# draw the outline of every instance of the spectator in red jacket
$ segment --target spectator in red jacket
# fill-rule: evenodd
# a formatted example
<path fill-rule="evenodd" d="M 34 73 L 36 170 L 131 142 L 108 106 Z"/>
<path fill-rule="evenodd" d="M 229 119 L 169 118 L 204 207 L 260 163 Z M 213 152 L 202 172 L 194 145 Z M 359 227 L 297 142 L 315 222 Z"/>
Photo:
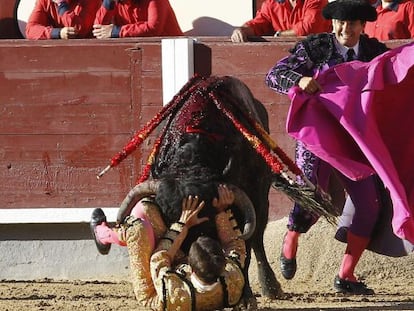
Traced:
<path fill-rule="evenodd" d="M 177 36 L 184 35 L 179 25 L 174 12 L 168 0 L 103 0 L 101 8 L 97 12 L 94 25 L 93 35 L 99 39 L 125 37 L 139 37 L 162 36 Z"/>
<path fill-rule="evenodd" d="M 378 17 L 376 21 L 372 22 L 367 22 L 364 31 L 368 36 L 376 38 L 383 41 L 387 40 L 402 39 L 410 39 L 414 38 L 414 0 L 379 0 L 375 5 Z"/>
<path fill-rule="evenodd" d="M 247 22 L 240 27 L 234 29 L 230 39 L 234 42 L 244 42 L 248 41 L 248 37 L 257 36 L 304 36 L 318 33 L 331 31 L 331 22 L 323 18 L 322 13 L 323 7 L 327 4 L 328 0 L 265 0 L 253 19 Z"/>
<path fill-rule="evenodd" d="M 34 8 L 29 18 L 26 28 L 26 38 L 35 40 L 42 39 L 63 39 L 86 38 L 92 38 L 92 28 L 94 19 L 101 2 L 100 0 L 37 0 Z"/>

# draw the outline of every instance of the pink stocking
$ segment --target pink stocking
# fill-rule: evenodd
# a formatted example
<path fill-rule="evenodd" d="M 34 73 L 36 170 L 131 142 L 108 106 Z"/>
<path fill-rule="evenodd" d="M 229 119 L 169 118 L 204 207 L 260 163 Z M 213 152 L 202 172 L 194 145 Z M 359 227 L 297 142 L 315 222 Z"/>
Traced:
<path fill-rule="evenodd" d="M 116 229 L 108 226 L 104 221 L 101 225 L 96 226 L 95 231 L 97 239 L 103 244 L 117 244 L 121 246 L 126 246 L 126 242 L 119 239 L 119 235 Z M 143 209 L 141 201 L 139 201 L 132 210 L 130 214 L 135 218 L 139 218 L 143 220 L 143 224 L 147 231 L 151 249 L 154 249 L 155 245 L 155 240 L 154 231 L 148 218 Z"/>
<path fill-rule="evenodd" d="M 117 244 L 121 246 L 126 246 L 125 242 L 120 240 L 117 232 L 116 229 L 111 228 L 106 224 L 108 223 L 103 222 L 103 223 L 97 226 L 96 225 L 95 233 L 98 240 L 103 244 Z"/>
<path fill-rule="evenodd" d="M 296 257 L 296 254 L 298 245 L 298 241 L 300 234 L 299 232 L 293 231 L 288 230 L 288 231 L 284 238 L 283 245 L 283 255 L 288 259 L 292 259 Z"/>
<path fill-rule="evenodd" d="M 134 207 L 131 212 L 131 215 L 135 217 L 135 218 L 139 218 L 143 220 L 143 223 L 147 230 L 150 244 L 152 249 L 154 249 L 155 245 L 155 235 L 154 230 L 149 219 L 147 215 L 144 211 L 144 208 L 141 201 L 139 201 Z"/>
<path fill-rule="evenodd" d="M 345 253 L 342 262 L 339 273 L 339 278 L 351 281 L 357 281 L 356 276 L 355 278 L 354 271 L 356 266 L 363 252 L 366 248 L 370 240 L 369 238 L 358 236 L 354 234 L 348 230 L 347 235 L 347 245 Z"/>

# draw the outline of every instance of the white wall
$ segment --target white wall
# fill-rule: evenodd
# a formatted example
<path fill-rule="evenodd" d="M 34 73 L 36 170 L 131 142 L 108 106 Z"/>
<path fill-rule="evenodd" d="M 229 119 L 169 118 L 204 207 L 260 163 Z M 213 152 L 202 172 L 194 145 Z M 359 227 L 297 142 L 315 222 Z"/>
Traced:
<path fill-rule="evenodd" d="M 252 0 L 169 0 L 174 10 L 180 25 L 184 33 L 189 36 L 230 36 L 234 28 L 241 25 L 252 18 L 254 14 Z"/>

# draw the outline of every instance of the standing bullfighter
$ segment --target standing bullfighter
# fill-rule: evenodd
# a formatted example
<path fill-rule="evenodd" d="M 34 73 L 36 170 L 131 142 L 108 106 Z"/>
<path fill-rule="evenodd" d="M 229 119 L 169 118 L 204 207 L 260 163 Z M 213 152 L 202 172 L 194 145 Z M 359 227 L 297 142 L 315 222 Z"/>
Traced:
<path fill-rule="evenodd" d="M 366 21 L 376 21 L 377 13 L 367 0 L 338 0 L 328 3 L 323 10 L 323 14 L 326 19 L 332 19 L 334 33 L 323 33 L 311 36 L 297 43 L 291 51 L 291 55 L 279 61 L 269 72 L 266 77 L 267 85 L 277 92 L 285 94 L 297 87 L 306 93 L 316 96 L 323 90 L 317 79 L 320 73 L 326 72 L 329 68 L 344 62 L 356 60 L 368 62 L 389 49 L 375 38 L 370 38 L 363 33 Z M 352 294 L 372 294 L 373 290 L 367 287 L 363 282 L 358 280 L 354 272 L 357 264 L 363 252 L 369 244 L 374 227 L 381 211 L 380 192 L 385 193 L 381 180 L 374 174 L 363 179 L 353 180 L 341 173 L 335 171 L 331 165 L 308 150 L 303 142 L 298 141 L 296 148 L 296 161 L 307 177 L 321 188 L 326 189 L 331 176 L 337 174 L 355 206 L 355 213 L 352 224 L 347 232 L 347 247 L 338 274 L 334 279 L 334 287 L 337 292 Z M 307 232 L 320 217 L 304 209 L 302 205 L 296 203 L 289 216 L 288 229 L 283 241 L 280 259 L 280 266 L 283 276 L 287 279 L 293 279 L 297 269 L 296 256 L 300 235 Z M 309 132 L 315 133 L 314 124 L 310 123 L 306 125 Z M 325 145 L 330 144 L 329 140 L 319 141 L 320 149 Z M 327 118 L 323 121 L 327 124 L 333 121 Z M 355 122 L 361 122 L 359 118 Z M 337 101 L 341 100 L 340 96 Z"/>

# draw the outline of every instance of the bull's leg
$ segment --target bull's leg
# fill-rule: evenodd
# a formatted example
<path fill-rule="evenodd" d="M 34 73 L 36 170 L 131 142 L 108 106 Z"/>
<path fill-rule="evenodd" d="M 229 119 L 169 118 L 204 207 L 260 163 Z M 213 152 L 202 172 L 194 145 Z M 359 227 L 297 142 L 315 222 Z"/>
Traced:
<path fill-rule="evenodd" d="M 267 259 L 264 247 L 263 239 L 263 235 L 265 226 L 261 226 L 256 228 L 257 232 L 255 234 L 252 238 L 252 247 L 254 251 L 257 262 L 258 272 L 258 278 L 262 288 L 262 294 L 267 297 L 274 299 L 282 296 L 283 292 L 280 284 L 277 280 L 275 275 Z"/>
<path fill-rule="evenodd" d="M 249 276 L 249 268 L 251 261 L 251 246 L 249 242 L 247 242 L 246 245 L 246 255 L 244 273 L 245 281 L 245 285 L 243 293 L 243 298 L 239 307 L 237 310 L 244 310 L 240 307 L 244 307 L 244 309 L 250 310 L 257 310 L 257 302 L 250 285 Z"/>

